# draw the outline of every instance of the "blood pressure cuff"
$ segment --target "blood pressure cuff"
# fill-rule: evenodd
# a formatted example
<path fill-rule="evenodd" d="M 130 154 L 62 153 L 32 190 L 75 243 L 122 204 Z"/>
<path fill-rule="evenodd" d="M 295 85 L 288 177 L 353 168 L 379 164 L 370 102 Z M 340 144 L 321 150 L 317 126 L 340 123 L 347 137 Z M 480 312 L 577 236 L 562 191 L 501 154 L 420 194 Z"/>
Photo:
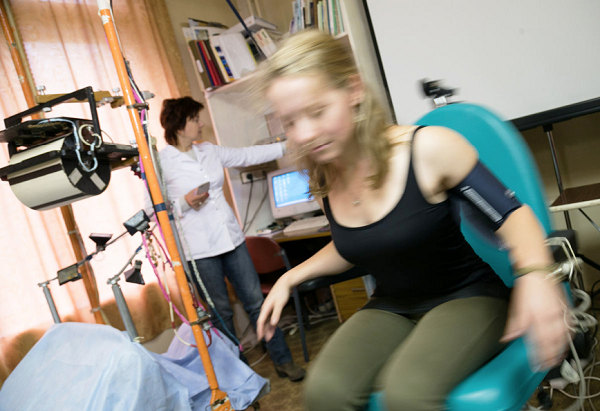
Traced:
<path fill-rule="evenodd" d="M 491 234 L 498 230 L 511 213 L 522 206 L 513 191 L 507 188 L 480 162 L 478 161 L 476 165 L 463 181 L 449 191 L 450 197 L 454 200 L 458 200 L 462 214 L 475 228 L 487 237 Z"/>

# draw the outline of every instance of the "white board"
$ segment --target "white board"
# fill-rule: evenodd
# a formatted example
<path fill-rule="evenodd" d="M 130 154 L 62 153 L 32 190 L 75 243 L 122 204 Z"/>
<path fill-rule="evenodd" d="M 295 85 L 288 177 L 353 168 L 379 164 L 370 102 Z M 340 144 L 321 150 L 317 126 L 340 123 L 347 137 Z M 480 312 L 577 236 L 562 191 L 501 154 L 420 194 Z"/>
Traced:
<path fill-rule="evenodd" d="M 513 119 L 600 97 L 600 1 L 596 0 L 418 0 L 366 0 L 397 120 L 401 123 L 413 123 L 432 108 L 431 99 L 424 99 L 419 83 L 420 79 L 442 80 L 445 86 L 458 89 L 453 101 L 466 101 L 485 105 L 507 119 Z"/>

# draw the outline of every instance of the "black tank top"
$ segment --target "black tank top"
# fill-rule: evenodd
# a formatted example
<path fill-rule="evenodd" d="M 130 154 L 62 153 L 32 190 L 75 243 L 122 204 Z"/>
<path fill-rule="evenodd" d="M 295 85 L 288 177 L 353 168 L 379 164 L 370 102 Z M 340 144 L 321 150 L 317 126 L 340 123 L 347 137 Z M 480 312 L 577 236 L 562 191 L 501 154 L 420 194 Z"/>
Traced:
<path fill-rule="evenodd" d="M 348 261 L 367 270 L 376 279 L 376 289 L 372 298 L 364 308 L 376 308 L 403 314 L 408 314 L 425 312 L 442 303 L 454 299 L 475 296 L 489 296 L 508 299 L 510 291 L 488 265 L 474 251 L 465 239 L 460 229 L 460 218 L 452 198 L 436 204 L 429 204 L 421 193 L 415 177 L 411 152 L 405 191 L 394 209 L 380 220 L 365 226 L 353 228 L 339 225 L 333 217 L 327 197 L 323 198 L 324 211 L 330 223 L 333 242 L 340 255 Z"/>

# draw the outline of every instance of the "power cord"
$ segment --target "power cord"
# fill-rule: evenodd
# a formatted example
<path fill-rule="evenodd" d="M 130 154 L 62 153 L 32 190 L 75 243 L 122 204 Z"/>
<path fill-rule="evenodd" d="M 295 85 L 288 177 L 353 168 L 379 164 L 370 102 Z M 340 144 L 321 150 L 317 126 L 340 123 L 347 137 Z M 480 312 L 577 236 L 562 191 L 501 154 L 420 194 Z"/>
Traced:
<path fill-rule="evenodd" d="M 268 189 L 265 188 L 265 191 L 262 199 L 255 211 L 247 227 L 246 226 L 244 230 L 243 231 L 245 235 L 254 222 L 258 214 L 258 213 L 262 207 L 268 196 Z"/>
<path fill-rule="evenodd" d="M 252 194 L 254 181 L 252 173 L 248 173 L 247 177 L 250 181 L 250 188 L 249 192 L 247 205 L 244 219 L 243 224 L 243 229 L 244 233 L 246 232 L 247 228 L 247 219 L 249 212 L 252 198 Z"/>
<path fill-rule="evenodd" d="M 571 290 L 572 296 L 580 301 L 579 305 L 575 307 L 565 307 L 565 321 L 569 329 L 567 333 L 569 346 L 573 356 L 574 365 L 564 361 L 561 367 L 561 373 L 566 380 L 573 384 L 579 384 L 579 394 L 574 396 L 562 390 L 557 391 L 570 398 L 577 400 L 562 411 L 577 411 L 584 410 L 585 399 L 589 401 L 592 409 L 596 411 L 590 399 L 600 396 L 600 392 L 590 395 L 585 395 L 589 390 L 591 381 L 600 379 L 591 375 L 596 364 L 595 359 L 595 350 L 597 343 L 596 339 L 591 351 L 592 362 L 584 369 L 570 334 L 580 328 L 584 333 L 589 331 L 593 327 L 597 327 L 597 319 L 586 312 L 593 305 L 590 296 L 583 290 L 575 288 L 575 279 L 582 275 L 581 260 L 577 258 L 568 240 L 563 237 L 547 239 L 546 244 L 560 246 L 567 258 L 567 264 L 557 265 L 556 270 L 549 274 L 549 277 L 560 281 L 566 280 L 573 285 Z M 544 409 L 532 407 L 528 402 L 527 409 L 532 410 Z M 550 387 L 550 399 L 554 388 Z M 584 375 L 591 369 L 590 376 Z"/>

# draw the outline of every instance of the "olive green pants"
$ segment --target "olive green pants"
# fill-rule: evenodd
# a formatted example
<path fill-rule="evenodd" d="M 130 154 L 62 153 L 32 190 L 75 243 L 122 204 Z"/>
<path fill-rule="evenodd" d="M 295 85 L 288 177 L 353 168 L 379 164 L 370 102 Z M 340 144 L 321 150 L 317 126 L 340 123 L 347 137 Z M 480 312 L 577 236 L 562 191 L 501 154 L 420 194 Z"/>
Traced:
<path fill-rule="evenodd" d="M 499 340 L 503 334 L 507 313 L 507 301 L 498 298 L 488 297 L 472 297 L 446 302 L 423 315 L 413 316 L 401 316 L 385 311 L 370 309 L 359 311 L 337 330 L 322 349 L 309 370 L 304 386 L 304 398 L 306 407 L 309 411 L 362 410 L 367 403 L 370 393 L 383 390 L 388 411 L 437 411 L 445 409 L 445 399 L 452 389 L 496 354 L 503 347 Z"/>

